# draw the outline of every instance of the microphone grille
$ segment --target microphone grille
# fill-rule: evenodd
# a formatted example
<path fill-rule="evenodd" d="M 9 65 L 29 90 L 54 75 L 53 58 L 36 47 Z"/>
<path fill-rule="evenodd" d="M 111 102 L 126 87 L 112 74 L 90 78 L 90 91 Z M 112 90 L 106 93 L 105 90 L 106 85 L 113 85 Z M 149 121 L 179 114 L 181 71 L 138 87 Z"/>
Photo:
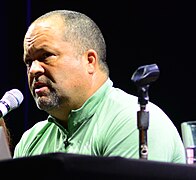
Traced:
<path fill-rule="evenodd" d="M 8 105 L 9 103 L 10 109 L 14 109 L 18 107 L 19 107 L 22 102 L 24 98 L 22 92 L 17 89 L 13 89 L 11 90 L 6 92 L 2 98 L 1 101 L 5 101 Z"/>

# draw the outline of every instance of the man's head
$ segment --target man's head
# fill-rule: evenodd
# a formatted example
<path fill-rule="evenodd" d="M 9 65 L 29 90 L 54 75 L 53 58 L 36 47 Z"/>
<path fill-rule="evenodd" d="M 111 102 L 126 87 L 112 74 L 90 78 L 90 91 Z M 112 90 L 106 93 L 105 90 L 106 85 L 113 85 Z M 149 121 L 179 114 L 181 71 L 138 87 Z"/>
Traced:
<path fill-rule="evenodd" d="M 47 13 L 35 20 L 29 27 L 24 39 L 24 61 L 27 66 L 27 71 L 29 86 L 32 94 L 39 108 L 46 111 L 60 119 L 67 115 L 70 110 L 79 108 L 106 80 L 109 74 L 109 71 L 106 62 L 106 45 L 102 33 L 95 23 L 87 16 L 78 12 L 62 10 L 58 10 Z M 61 113 L 64 108 L 65 114 Z"/>

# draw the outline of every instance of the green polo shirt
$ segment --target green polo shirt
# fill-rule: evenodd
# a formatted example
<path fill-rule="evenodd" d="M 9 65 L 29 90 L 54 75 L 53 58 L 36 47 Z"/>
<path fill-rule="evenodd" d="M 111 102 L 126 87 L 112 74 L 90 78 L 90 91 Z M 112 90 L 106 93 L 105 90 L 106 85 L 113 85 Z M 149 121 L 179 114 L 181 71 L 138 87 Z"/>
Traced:
<path fill-rule="evenodd" d="M 72 110 L 68 119 L 68 128 L 66 129 L 57 123 L 56 119 L 50 116 L 46 120 L 38 122 L 31 128 L 24 133 L 21 139 L 15 148 L 14 158 L 19 157 L 30 156 L 54 152 L 60 152 L 82 154 L 97 156 L 119 156 L 127 158 L 139 158 L 139 131 L 137 125 L 137 113 L 140 109 L 137 97 L 129 94 L 120 89 L 113 87 L 113 83 L 109 78 L 83 105 L 80 109 Z M 145 106 L 149 112 L 149 126 L 147 131 L 148 153 L 148 159 L 160 161 L 181 163 L 185 163 L 185 153 L 183 144 L 180 136 L 175 126 L 165 113 L 158 107 L 150 102 Z"/>

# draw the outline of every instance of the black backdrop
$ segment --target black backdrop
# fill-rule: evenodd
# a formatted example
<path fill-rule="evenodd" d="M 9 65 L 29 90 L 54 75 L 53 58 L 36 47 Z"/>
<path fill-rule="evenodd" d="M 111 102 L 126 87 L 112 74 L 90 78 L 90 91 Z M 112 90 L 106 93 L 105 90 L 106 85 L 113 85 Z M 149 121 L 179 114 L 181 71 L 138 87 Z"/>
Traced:
<path fill-rule="evenodd" d="M 59 9 L 68 9 L 80 11 L 88 15 L 98 24 L 102 31 L 107 44 L 107 59 L 110 70 L 110 76 L 113 81 L 115 86 L 119 87 L 127 92 L 137 95 L 135 86 L 131 81 L 131 77 L 133 73 L 139 66 L 147 64 L 155 63 L 159 66 L 160 72 L 160 78 L 150 86 L 149 93 L 150 100 L 162 108 L 172 120 L 181 134 L 180 124 L 185 121 L 189 121 L 196 120 L 195 105 L 196 98 L 195 91 L 195 38 L 195 13 L 194 4 L 187 1 L 183 2 L 175 0 L 161 0 L 157 1 L 150 0 L 146 1 L 136 0 L 127 1 L 123 0 L 109 2 L 98 0 L 90 1 L 82 0 L 43 0 L 39 1 L 33 0 L 21 0 L 17 6 L 8 1 L 1 1 L 1 27 L 0 31 L 1 35 L 1 80 L 0 78 L 1 86 L 0 93 L 1 98 L 5 92 L 13 88 L 18 88 L 24 93 L 24 100 L 20 107 L 7 114 L 4 118 L 10 131 L 13 142 L 13 147 L 17 143 L 23 132 L 30 127 L 37 121 L 43 120 L 48 115 L 37 109 L 27 87 L 25 67 L 22 60 L 23 52 L 23 37 L 30 22 L 42 14 L 50 10 Z"/>

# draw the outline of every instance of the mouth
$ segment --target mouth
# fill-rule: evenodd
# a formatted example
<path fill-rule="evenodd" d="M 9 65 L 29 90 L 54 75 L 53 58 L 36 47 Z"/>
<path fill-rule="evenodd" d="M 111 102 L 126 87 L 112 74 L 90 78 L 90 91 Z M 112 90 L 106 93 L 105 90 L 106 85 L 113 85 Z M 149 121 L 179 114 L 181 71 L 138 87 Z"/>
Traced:
<path fill-rule="evenodd" d="M 45 91 L 49 88 L 48 87 L 45 83 L 38 82 L 34 83 L 33 88 L 33 90 L 34 94 L 38 94 L 36 95 L 41 96 L 45 94 L 44 92 L 47 92 Z"/>

